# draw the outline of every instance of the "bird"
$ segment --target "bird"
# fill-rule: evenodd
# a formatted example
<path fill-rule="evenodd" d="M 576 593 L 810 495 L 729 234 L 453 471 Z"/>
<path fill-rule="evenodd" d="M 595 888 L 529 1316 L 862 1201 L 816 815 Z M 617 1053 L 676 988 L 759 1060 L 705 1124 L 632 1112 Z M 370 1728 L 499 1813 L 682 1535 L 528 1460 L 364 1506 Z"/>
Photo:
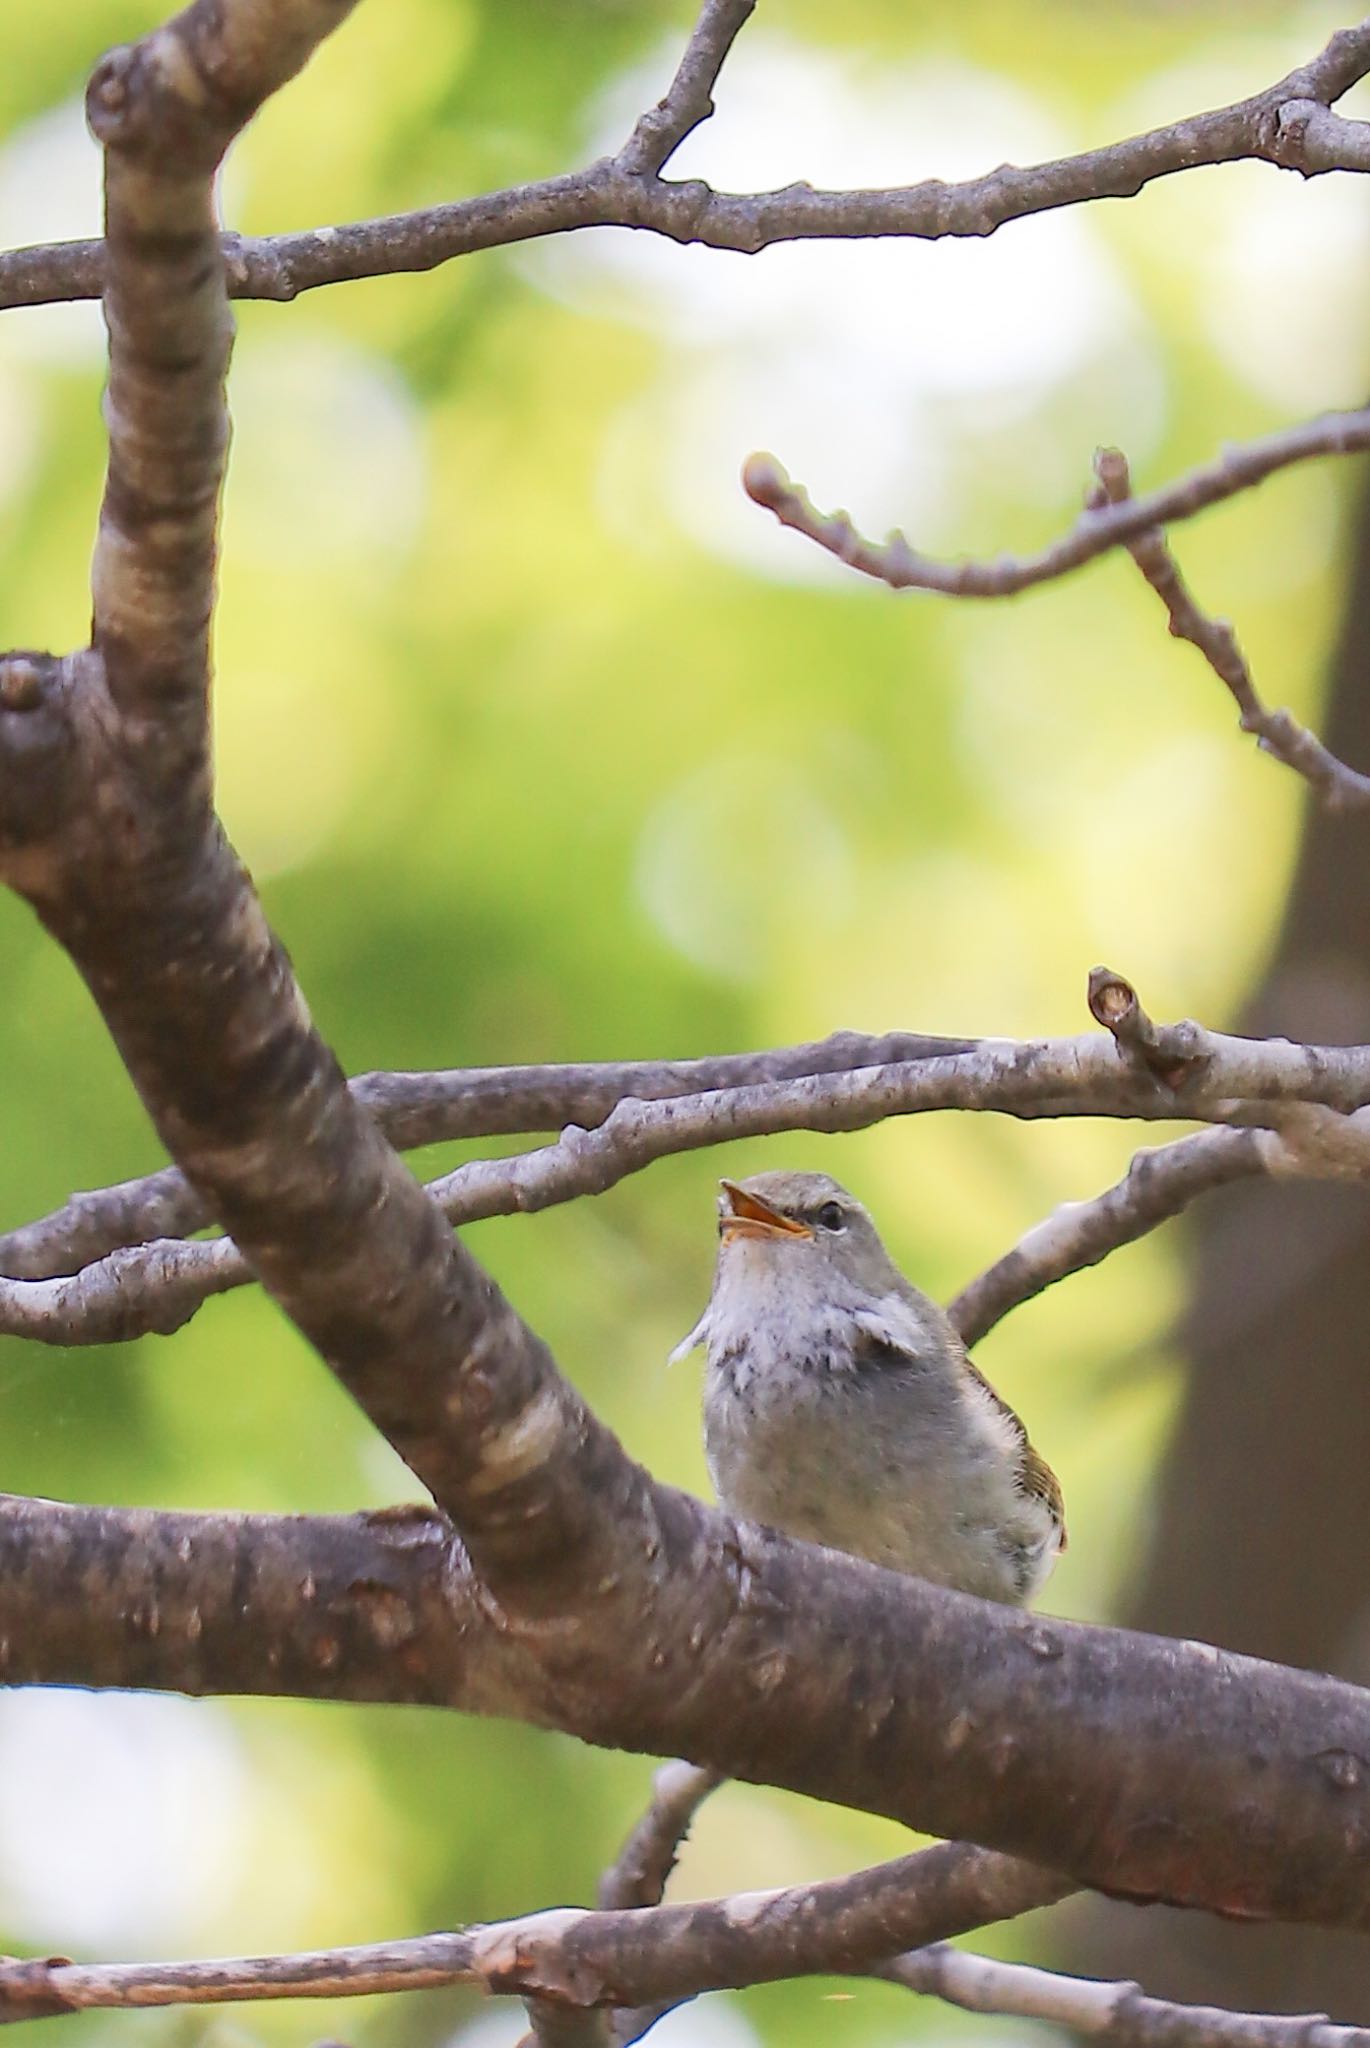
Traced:
<path fill-rule="evenodd" d="M 732 1515 L 954 1590 L 1021 1606 L 1037 1594 L 1067 1542 L 1061 1489 L 1048 1463 L 1033 1449 L 1022 1421 L 978 1369 L 943 1310 L 908 1281 L 890 1257 L 866 1208 L 836 1180 L 819 1172 L 771 1171 L 720 1184 L 718 1257 L 709 1304 L 672 1359 L 703 1345 L 707 1355 L 704 1412 L 706 1458 L 719 1501 Z"/>

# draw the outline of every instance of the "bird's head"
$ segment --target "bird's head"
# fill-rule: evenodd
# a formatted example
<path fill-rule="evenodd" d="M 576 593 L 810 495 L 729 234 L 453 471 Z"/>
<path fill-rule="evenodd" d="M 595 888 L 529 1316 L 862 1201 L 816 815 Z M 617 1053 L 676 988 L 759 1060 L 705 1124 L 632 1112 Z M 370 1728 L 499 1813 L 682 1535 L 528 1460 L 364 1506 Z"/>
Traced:
<path fill-rule="evenodd" d="M 859 1293 L 885 1294 L 899 1279 L 866 1208 L 826 1173 L 785 1171 L 759 1173 L 742 1181 L 722 1180 L 719 1201 L 720 1260 L 728 1260 L 734 1247 L 747 1246 L 750 1260 L 758 1251 L 770 1267 L 772 1260 L 796 1273 L 826 1271 Z"/>

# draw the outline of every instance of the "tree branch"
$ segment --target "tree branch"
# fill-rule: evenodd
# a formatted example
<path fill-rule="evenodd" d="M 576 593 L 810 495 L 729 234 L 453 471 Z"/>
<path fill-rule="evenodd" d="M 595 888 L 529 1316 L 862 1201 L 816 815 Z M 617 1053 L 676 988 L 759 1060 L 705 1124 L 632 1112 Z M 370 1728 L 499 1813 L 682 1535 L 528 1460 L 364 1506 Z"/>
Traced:
<path fill-rule="evenodd" d="M 1158 1028 L 1146 1017 L 1130 984 L 1108 969 L 1091 975 L 1091 1005 L 1113 1036 L 1020 1042 L 984 1040 L 948 1054 L 927 1053 L 892 1065 L 819 1072 L 646 1102 L 623 1096 L 592 1132 L 571 1124 L 555 1143 L 508 1158 L 471 1161 L 431 1183 L 428 1191 L 452 1224 L 537 1210 L 602 1192 L 665 1156 L 745 1138 L 799 1130 L 851 1131 L 891 1117 L 957 1108 L 1025 1117 L 1091 1115 L 1169 1120 L 1178 1117 L 1279 1127 L 1280 1141 L 1264 1148 L 1265 1170 L 1291 1177 L 1363 1177 L 1370 1169 L 1370 1133 L 1355 1112 L 1370 1101 L 1370 1047 L 1322 1047 L 1225 1037 L 1188 1022 Z M 158 1241 L 109 1253 L 68 1278 L 0 1281 L 0 1332 L 70 1347 L 174 1332 L 210 1297 L 250 1281 L 253 1269 L 230 1240 Z M 1140 1178 L 1089 1227 L 1082 1244 L 1104 1257 L 1117 1224 L 1120 1244 L 1141 1233 L 1130 1222 L 1175 1213 L 1153 1175 L 1139 1209 Z M 53 1232 L 89 1201 L 96 1226 L 139 1207 L 141 1183 L 129 1184 L 74 1203 L 32 1228 L 39 1252 L 50 1250 Z M 1219 1149 L 1209 1147 L 1203 1172 L 1193 1162 L 1175 1170 L 1168 1185 L 1180 1201 L 1237 1173 L 1217 1168 Z M 792 1058 L 789 1054 L 744 1056 L 730 1070 L 745 1071 L 750 1061 L 782 1069 Z M 1009 1293 L 1028 1274 L 1019 1266 L 994 1281 Z M 692 1071 L 688 1064 L 656 1073 L 665 1088 Z M 818 1065 L 813 1048 L 799 1048 L 803 1065 Z M 165 1177 L 154 1177 L 154 1200 L 162 1199 Z M 728 1062 L 703 1063 L 716 1079 Z M 35 1257 L 34 1241 L 19 1233 L 20 1245 Z"/>
<path fill-rule="evenodd" d="M 217 517 L 228 431 L 223 389 L 232 335 L 213 197 L 213 175 L 228 143 L 267 96 L 298 72 L 318 42 L 346 15 L 355 0 L 199 0 L 137 44 L 115 50 L 97 67 L 87 93 L 88 123 L 105 152 L 104 312 L 109 335 L 109 377 L 105 403 L 109 464 L 92 572 L 93 639 L 112 695 L 126 715 L 157 719 L 157 747 L 170 750 L 166 771 L 186 777 L 188 803 L 203 803 L 209 780 L 201 697 L 207 685 Z"/>
<path fill-rule="evenodd" d="M 676 1760 L 661 1767 L 654 1778 L 652 1796 L 645 1812 L 632 1831 L 612 1866 L 602 1874 L 597 1901 L 601 1909 L 642 1909 L 660 1904 L 679 1852 L 701 1803 L 722 1783 L 719 1773 Z M 611 2018 L 612 2048 L 626 2048 L 649 2030 L 670 2007 L 659 2002 L 619 2009 Z"/>
<path fill-rule="evenodd" d="M 654 178 L 690 133 L 714 113 L 712 93 L 722 66 L 738 33 L 754 10 L 756 0 L 706 0 L 666 96 L 637 120 L 634 129 L 615 159 L 616 168 L 633 176 Z"/>
<path fill-rule="evenodd" d="M 96 1508 L 0 1495 L 0 1683 L 155 1689 L 199 1696 L 237 1694 L 433 1705 L 549 1723 L 546 1689 L 526 1651 L 488 1610 L 450 1526 L 431 1510 L 417 1507 L 350 1516 L 288 1517 Z"/>
<path fill-rule="evenodd" d="M 79 2010 L 359 1995 L 467 1984 L 579 2008 L 676 2003 L 707 1989 L 738 1987 L 820 1971 L 861 1972 L 905 1941 L 938 1939 L 1033 1909 L 1063 1895 L 1070 1887 L 1047 1872 L 1031 1872 L 966 1846 L 946 1844 L 849 1877 L 791 1889 L 636 1911 L 553 1910 L 470 1930 L 389 1943 L 290 1955 L 177 1963 L 81 1965 L 57 1959 L 0 1961 L 0 2021 L 40 2018 Z"/>
<path fill-rule="evenodd" d="M 702 181 L 668 182 L 653 173 L 651 158 L 665 140 L 668 154 L 707 111 L 706 99 L 729 38 L 743 19 L 740 0 L 718 0 L 704 14 L 664 106 L 644 116 L 624 152 L 579 171 L 406 214 L 261 239 L 226 235 L 222 250 L 232 296 L 286 300 L 325 284 L 402 272 L 425 271 L 462 255 L 595 225 L 640 227 L 682 242 L 752 253 L 784 240 L 831 238 L 986 236 L 1012 220 L 1096 199 L 1132 197 L 1153 180 L 1200 166 L 1255 158 L 1310 176 L 1337 169 L 1365 169 L 1370 155 L 1365 124 L 1332 115 L 1328 107 L 1370 70 L 1370 22 L 1339 30 L 1316 58 L 1252 97 L 1093 150 L 1028 167 L 1005 166 L 962 183 L 930 179 L 898 188 L 823 191 L 801 184 L 770 192 L 743 194 L 715 191 Z M 89 241 L 14 250 L 0 256 L 0 308 L 99 296 L 104 246 Z M 630 155 L 645 122 L 648 140 Z"/>
<path fill-rule="evenodd" d="M 1286 709 L 1270 711 L 1259 698 L 1247 661 L 1228 622 L 1210 617 L 1196 604 L 1160 529 L 1152 529 L 1127 543 L 1134 561 L 1167 609 L 1171 635 L 1187 640 L 1201 653 L 1230 692 L 1239 709 L 1241 730 L 1255 735 L 1262 749 L 1304 778 L 1330 810 L 1352 808 L 1370 803 L 1370 779 L 1339 760 Z M 1127 502 L 1131 488 L 1127 460 L 1118 449 L 1100 449 L 1095 456 L 1096 489 L 1090 506 Z"/>
<path fill-rule="evenodd" d="M 1136 1153 L 1121 1181 L 1092 1199 L 1064 1204 L 1027 1232 L 1010 1251 L 966 1286 L 948 1305 L 948 1315 L 967 1345 L 973 1347 L 1010 1312 L 1060 1280 L 1093 1265 L 1182 1212 L 1199 1195 L 1239 1180 L 1271 1172 L 1271 1134 L 1263 1131 L 1213 1129 Z"/>
<path fill-rule="evenodd" d="M 648 1807 L 629 1835 L 613 1865 L 603 1873 L 597 1902 L 602 1909 L 639 1909 L 659 1904 L 681 1848 L 700 1805 L 722 1783 L 719 1773 L 677 1760 L 664 1764 L 656 1774 Z"/>
<path fill-rule="evenodd" d="M 1370 2048 L 1370 2028 L 1330 2023 L 1324 2016 L 1242 2013 L 1209 2006 L 1188 2006 L 1146 1996 L 1134 1982 L 1101 1983 L 981 1956 L 940 1944 L 900 1958 L 872 1973 L 971 2011 L 1041 2019 L 1076 2034 L 1116 2041 L 1128 2048 Z"/>
<path fill-rule="evenodd" d="M 1067 533 L 1034 555 L 948 561 L 915 551 L 898 530 L 882 545 L 866 540 L 854 527 L 847 513 L 822 514 L 772 455 L 754 454 L 744 466 L 743 486 L 756 503 L 857 570 L 896 589 L 921 589 L 959 597 L 1003 598 L 1057 578 L 1155 528 L 1188 517 L 1255 486 L 1280 469 L 1321 456 L 1362 452 L 1370 447 L 1370 409 L 1325 415 L 1224 450 L 1217 458 L 1144 495 L 1113 504 L 1088 507 Z"/>

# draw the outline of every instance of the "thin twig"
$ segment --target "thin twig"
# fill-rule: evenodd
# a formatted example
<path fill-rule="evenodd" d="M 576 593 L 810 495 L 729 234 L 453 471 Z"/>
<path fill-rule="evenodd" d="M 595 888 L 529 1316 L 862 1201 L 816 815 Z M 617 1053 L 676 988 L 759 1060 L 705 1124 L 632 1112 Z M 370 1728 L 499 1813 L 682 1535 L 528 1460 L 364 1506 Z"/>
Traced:
<path fill-rule="evenodd" d="M 681 242 L 753 253 L 783 240 L 832 238 L 986 236 L 1010 221 L 1075 204 L 1133 196 L 1152 181 L 1200 166 L 1255 158 L 1309 175 L 1366 168 L 1370 155 L 1365 124 L 1332 115 L 1328 107 L 1370 70 L 1370 21 L 1337 31 L 1316 58 L 1250 98 L 1082 153 L 1026 167 L 1008 165 L 961 183 L 930 179 L 899 188 L 824 191 L 802 184 L 760 194 L 719 191 L 698 180 L 672 182 L 611 159 L 562 175 L 409 213 L 266 238 L 222 238 L 231 296 L 287 300 L 323 284 L 432 268 L 469 253 L 596 225 L 641 227 Z M 100 296 L 104 245 L 85 241 L 17 249 L 0 256 L 0 308 Z M 712 50 L 706 40 L 698 72 L 705 74 Z M 698 101 L 686 97 L 686 133 Z"/>
<path fill-rule="evenodd" d="M 948 1315 L 968 1346 L 977 1343 L 1005 1316 L 1058 1281 L 1095 1264 L 1180 1213 L 1200 1195 L 1239 1180 L 1271 1173 L 1270 1133 L 1260 1130 L 1212 1129 L 1136 1153 L 1121 1181 L 1091 1199 L 1063 1204 L 1024 1235 L 1016 1245 L 970 1283 L 948 1305 Z"/>
<path fill-rule="evenodd" d="M 1172 636 L 1189 641 L 1204 657 L 1238 704 L 1240 729 L 1256 736 L 1262 749 L 1307 780 L 1328 809 L 1358 808 L 1370 804 L 1370 778 L 1344 764 L 1286 709 L 1270 710 L 1261 701 L 1247 662 L 1230 622 L 1206 614 L 1194 599 L 1159 527 L 1134 537 L 1127 546 L 1140 571 L 1166 607 Z M 1118 449 L 1100 449 L 1095 456 L 1096 489 L 1089 502 L 1093 506 L 1125 503 L 1132 493 L 1127 458 Z"/>
<path fill-rule="evenodd" d="M 1253 487 L 1283 468 L 1321 456 L 1361 452 L 1370 447 L 1370 408 L 1324 415 L 1220 452 L 1219 456 L 1147 494 L 1084 511 L 1068 532 L 1034 555 L 951 561 L 916 552 L 898 530 L 882 545 L 863 538 L 846 512 L 822 514 L 772 455 L 753 454 L 743 468 L 743 486 L 756 503 L 857 570 L 896 589 L 920 589 L 961 597 L 1004 598 L 1057 578 L 1159 526 L 1183 519 Z"/>
<path fill-rule="evenodd" d="M 602 1874 L 597 1897 L 601 1908 L 645 1909 L 660 1904 L 681 1847 L 700 1805 L 723 1781 L 720 1773 L 677 1760 L 663 1765 L 655 1776 L 649 1806 L 628 1837 L 613 1864 Z M 615 2048 L 626 2048 L 648 2031 L 671 2006 L 656 2002 L 618 2010 L 612 2017 L 611 2035 Z"/>
<path fill-rule="evenodd" d="M 1145 1995 L 1135 1983 L 1093 1981 L 994 1959 L 939 1944 L 895 1960 L 874 1974 L 971 2011 L 1040 2019 L 1070 2032 L 1123 2043 L 1128 2048 L 1370 2048 L 1370 2028 L 1332 2023 L 1323 2015 L 1271 2015 L 1179 2004 Z"/>
<path fill-rule="evenodd" d="M 597 1901 L 602 1909 L 637 1909 L 659 1905 L 681 1847 L 700 1805 L 722 1782 L 720 1773 L 676 1759 L 663 1765 L 655 1774 L 651 1799 L 644 1813 L 630 1833 L 613 1864 L 602 1874 Z"/>
<path fill-rule="evenodd" d="M 753 11 L 757 0 L 706 0 L 667 93 L 654 108 L 641 115 L 615 161 L 618 168 L 632 175 L 655 177 L 689 134 L 714 113 L 712 94 L 720 70 L 737 35 Z"/>

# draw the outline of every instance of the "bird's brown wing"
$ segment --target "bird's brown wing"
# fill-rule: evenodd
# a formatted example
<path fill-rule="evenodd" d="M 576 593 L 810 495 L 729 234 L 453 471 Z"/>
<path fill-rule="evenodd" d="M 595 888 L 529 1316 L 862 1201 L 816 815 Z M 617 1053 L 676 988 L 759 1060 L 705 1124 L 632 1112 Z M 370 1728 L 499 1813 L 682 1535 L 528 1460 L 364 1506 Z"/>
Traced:
<path fill-rule="evenodd" d="M 1003 1398 L 968 1354 L 963 1353 L 963 1363 L 968 1373 L 1010 1423 L 1018 1435 L 1022 1449 L 1018 1478 L 1019 1489 L 1026 1495 L 1040 1501 L 1047 1509 L 1059 1533 L 1059 1549 L 1064 1552 L 1068 1544 L 1062 1491 L 1054 1471 L 1032 1445 L 1025 1426 L 1015 1410 Z"/>

